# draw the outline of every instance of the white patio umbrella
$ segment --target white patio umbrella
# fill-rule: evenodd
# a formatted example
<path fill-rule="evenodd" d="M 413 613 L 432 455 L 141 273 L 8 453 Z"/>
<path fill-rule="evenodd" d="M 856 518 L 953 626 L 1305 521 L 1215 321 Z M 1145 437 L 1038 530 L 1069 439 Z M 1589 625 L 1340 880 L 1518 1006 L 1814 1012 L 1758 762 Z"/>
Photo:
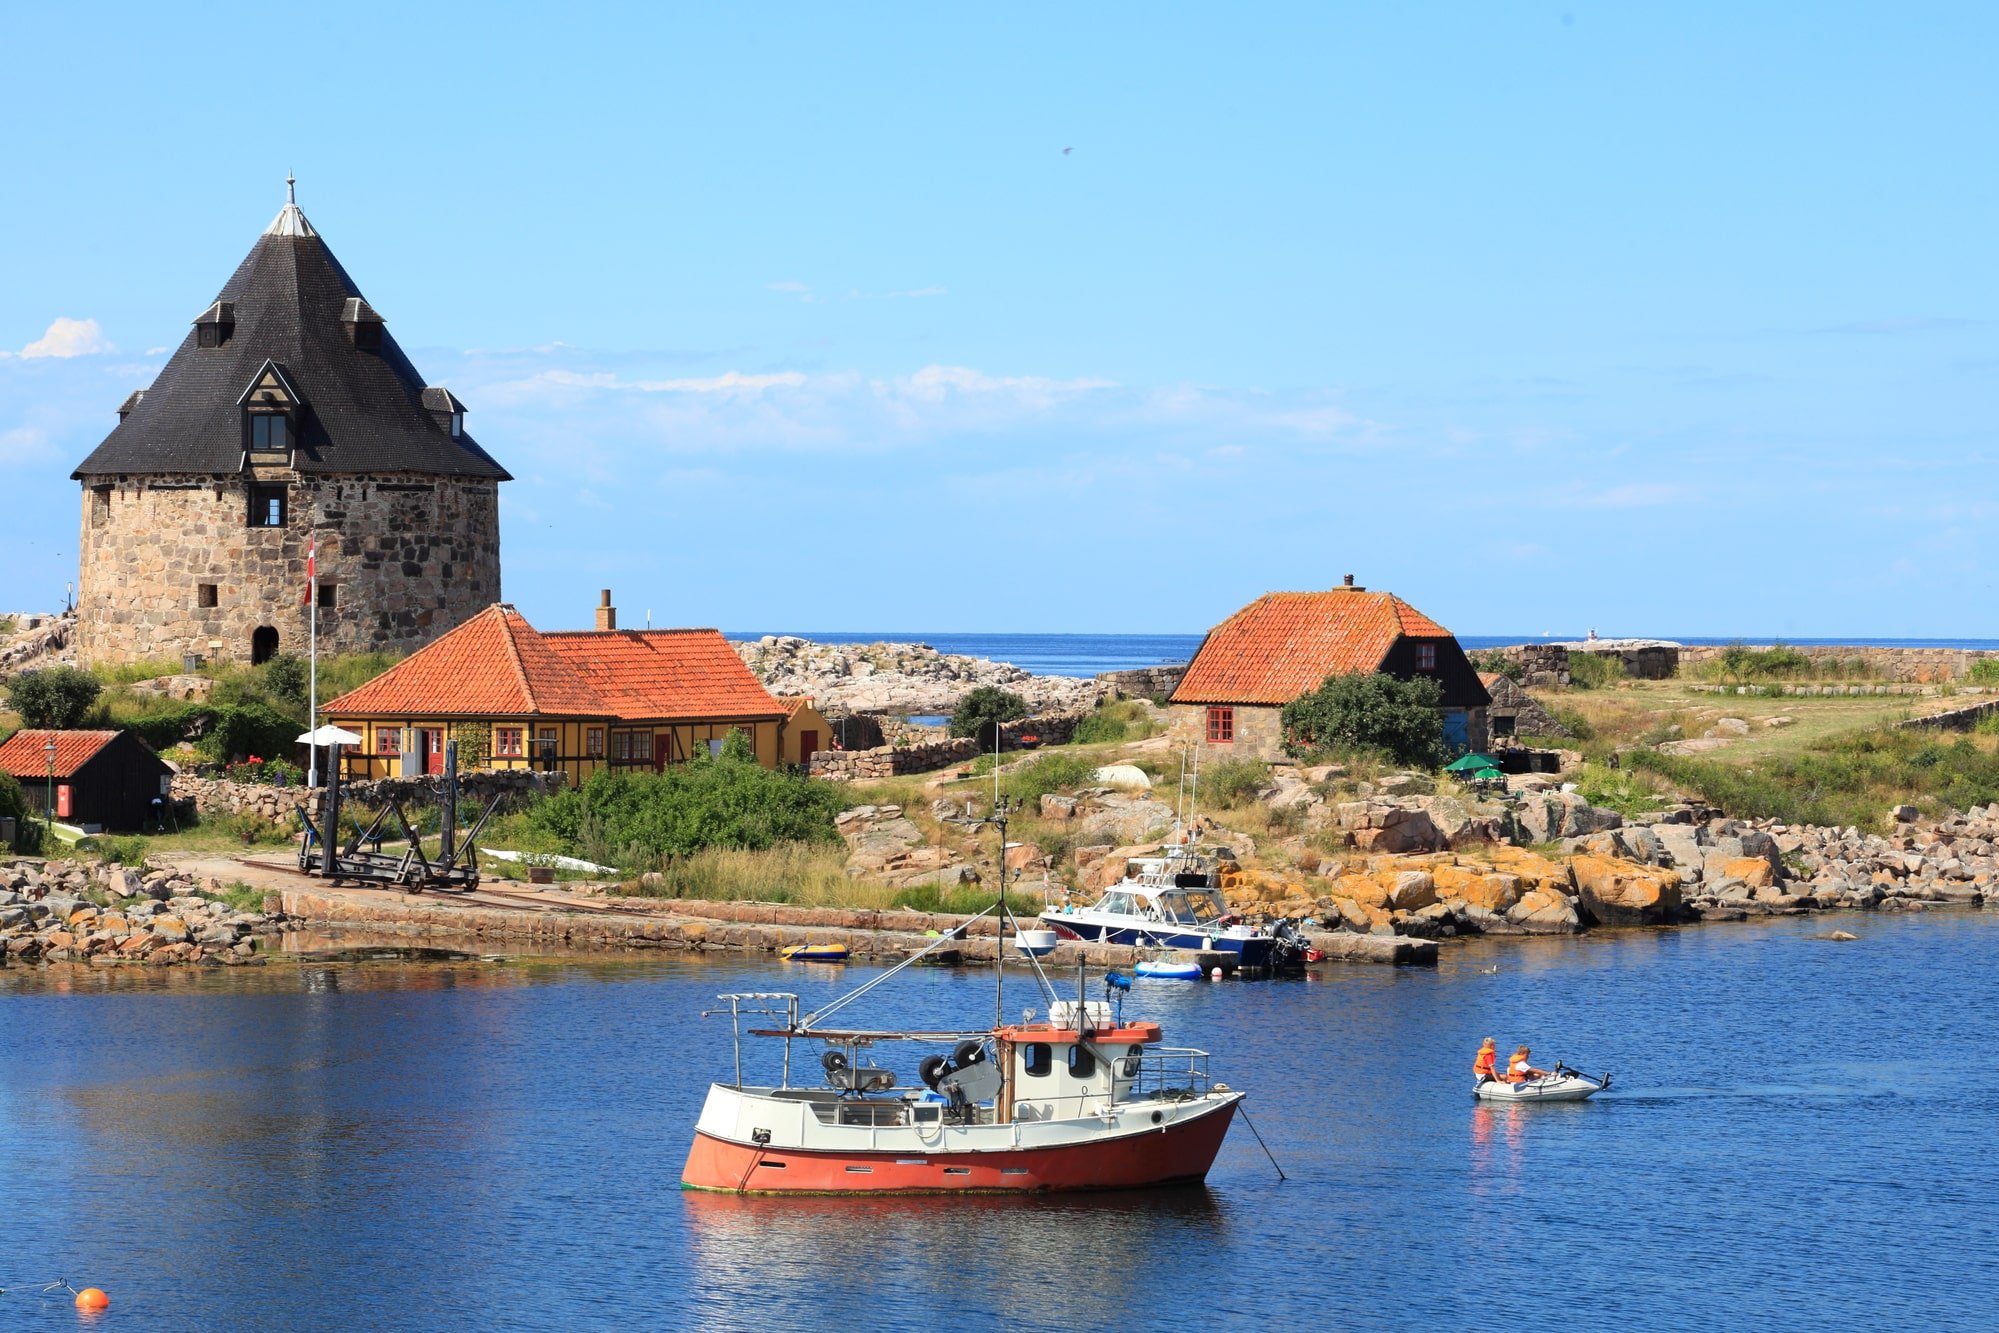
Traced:
<path fill-rule="evenodd" d="M 331 724 L 325 724 L 296 738 L 298 743 L 316 746 L 335 745 L 350 745 L 359 746 L 362 742 L 362 737 Z"/>

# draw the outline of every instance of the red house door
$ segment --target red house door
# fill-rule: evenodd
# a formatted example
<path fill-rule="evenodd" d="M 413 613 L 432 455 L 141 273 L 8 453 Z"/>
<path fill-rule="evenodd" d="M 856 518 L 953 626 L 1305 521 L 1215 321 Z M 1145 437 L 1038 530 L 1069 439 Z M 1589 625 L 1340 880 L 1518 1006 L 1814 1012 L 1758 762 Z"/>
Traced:
<path fill-rule="evenodd" d="M 810 758 L 818 749 L 818 733 L 814 730 L 805 730 L 800 733 L 799 754 L 799 764 L 804 765 L 809 763 Z"/>
<path fill-rule="evenodd" d="M 444 767 L 443 745 L 444 735 L 442 729 L 418 729 L 420 751 L 423 756 L 423 771 L 427 774 L 442 774 Z"/>

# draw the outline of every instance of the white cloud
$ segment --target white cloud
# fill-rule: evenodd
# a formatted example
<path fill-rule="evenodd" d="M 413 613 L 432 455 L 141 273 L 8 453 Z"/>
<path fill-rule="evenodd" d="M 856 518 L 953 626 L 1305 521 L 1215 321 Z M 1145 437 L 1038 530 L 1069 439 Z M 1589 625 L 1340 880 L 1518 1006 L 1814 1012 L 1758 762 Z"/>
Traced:
<path fill-rule="evenodd" d="M 76 319 L 57 317 L 41 337 L 22 348 L 19 354 L 23 359 L 52 358 L 70 358 L 113 351 L 114 345 L 105 337 L 95 319 Z"/>

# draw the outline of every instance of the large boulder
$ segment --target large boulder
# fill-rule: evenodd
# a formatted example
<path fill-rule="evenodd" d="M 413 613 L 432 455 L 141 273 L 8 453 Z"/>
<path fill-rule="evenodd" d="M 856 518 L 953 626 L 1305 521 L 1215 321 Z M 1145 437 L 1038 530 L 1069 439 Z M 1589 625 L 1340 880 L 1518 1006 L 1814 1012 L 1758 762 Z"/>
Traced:
<path fill-rule="evenodd" d="M 922 832 L 904 815 L 901 807 L 865 805 L 842 812 L 835 820 L 835 829 L 848 845 L 847 873 L 856 876 L 878 872 L 923 844 Z"/>
<path fill-rule="evenodd" d="M 1681 910 L 1680 876 L 1674 871 L 1648 868 L 1631 862 L 1588 855 L 1574 857 L 1570 864 L 1582 908 L 1591 920 L 1607 926 L 1630 926 L 1663 924 L 1676 918 Z"/>
<path fill-rule="evenodd" d="M 1399 911 L 1414 911 L 1437 904 L 1438 895 L 1431 872 L 1410 870 L 1396 873 L 1388 894 L 1389 907 Z"/>
<path fill-rule="evenodd" d="M 1527 934 L 1572 934 L 1580 932 L 1582 924 L 1575 899 L 1551 889 L 1536 888 L 1524 894 L 1506 914 L 1505 919 L 1515 931 Z"/>
<path fill-rule="evenodd" d="M 1078 805 L 1076 836 L 1080 839 L 1094 840 L 1100 839 L 1129 844 L 1162 835 L 1172 827 L 1175 814 L 1171 806 L 1148 797 L 1106 792 L 1092 795 Z"/>

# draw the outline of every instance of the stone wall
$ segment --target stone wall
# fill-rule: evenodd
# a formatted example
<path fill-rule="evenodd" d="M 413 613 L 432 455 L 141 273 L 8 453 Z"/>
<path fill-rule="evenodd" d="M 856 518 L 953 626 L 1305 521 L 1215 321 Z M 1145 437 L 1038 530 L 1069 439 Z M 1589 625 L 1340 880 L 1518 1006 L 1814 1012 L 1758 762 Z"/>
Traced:
<path fill-rule="evenodd" d="M 1961 731 L 1971 731 L 1985 718 L 1999 715 L 1999 700 L 1986 700 L 1981 702 L 1935 714 L 1902 722 L 1896 725 L 1904 729 L 1927 729 Z"/>
<path fill-rule="evenodd" d="M 248 813 L 270 820 L 289 819 L 301 806 L 321 800 L 321 789 L 243 783 L 179 774 L 172 779 L 171 795 L 178 802 L 191 803 L 204 818 L 233 813 Z M 483 770 L 459 776 L 460 801 L 483 804 L 500 795 L 502 812 L 514 811 L 566 786 L 564 773 L 521 770 Z M 435 804 L 442 798 L 443 778 L 434 775 L 347 783 L 342 788 L 342 802 L 374 807 L 394 798 L 407 808 Z"/>
<path fill-rule="evenodd" d="M 1179 663 L 1152 667 L 1099 673 L 1094 679 L 1109 688 L 1116 696 L 1126 698 L 1146 698 L 1163 700 L 1169 698 L 1187 671 L 1189 663 Z"/>
<path fill-rule="evenodd" d="M 288 482 L 286 521 L 282 527 L 250 527 L 247 487 L 240 476 L 132 476 L 82 491 L 78 658 L 86 664 L 194 655 L 248 663 L 258 627 L 276 629 L 279 651 L 305 652 L 308 639 L 304 564 L 317 510 L 317 582 L 335 585 L 335 606 L 319 610 L 320 648 L 330 653 L 416 649 L 501 597 L 497 484 L 494 480 L 394 475 L 374 477 L 296 476 L 287 469 L 259 478 L 264 483 Z M 202 585 L 213 585 L 215 606 L 203 607 Z"/>
<path fill-rule="evenodd" d="M 884 746 L 862 751 L 819 751 L 812 756 L 808 768 L 809 776 L 836 781 L 875 780 L 905 774 L 931 771 L 971 760 L 978 754 L 978 747 L 972 739 L 945 739 L 924 744 L 899 747 Z"/>
<path fill-rule="evenodd" d="M 1530 643 L 1483 650 L 1475 654 L 1480 659 L 1494 658 L 1519 666 L 1522 672 L 1522 683 L 1527 686 L 1544 688 L 1569 685 L 1570 681 L 1567 647 L 1559 644 L 1536 644 Z"/>
<path fill-rule="evenodd" d="M 1889 682 L 1906 683 L 1940 683 L 1964 679 L 1979 660 L 1999 660 L 1999 651 L 1934 648 L 1785 644 L 1785 650 L 1804 656 L 1829 677 L 1863 675 Z M 1689 673 L 1718 661 L 1729 645 L 1683 646 L 1678 652 L 1683 671 Z M 1763 650 L 1776 645 L 1749 645 Z"/>
<path fill-rule="evenodd" d="M 1283 756 L 1280 708 L 1236 705 L 1233 710 L 1233 741 L 1225 744 L 1206 744 L 1208 706 L 1182 704 L 1169 706 L 1166 710 L 1169 736 L 1177 743 L 1205 746 L 1211 759 L 1231 758 L 1272 760 Z"/>

